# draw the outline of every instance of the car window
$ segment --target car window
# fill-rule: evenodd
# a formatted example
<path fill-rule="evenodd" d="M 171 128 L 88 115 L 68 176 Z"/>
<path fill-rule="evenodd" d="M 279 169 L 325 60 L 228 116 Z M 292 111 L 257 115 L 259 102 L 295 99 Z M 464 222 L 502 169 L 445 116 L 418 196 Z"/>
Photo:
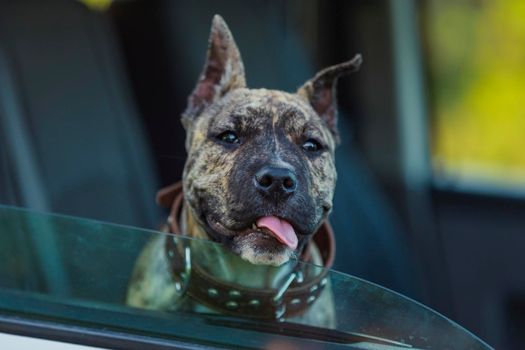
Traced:
<path fill-rule="evenodd" d="M 40 213 L 8 206 L 0 206 L 0 286 L 0 314 L 39 320 L 50 320 L 72 326 L 87 326 L 100 330 L 116 329 L 131 334 L 143 334 L 164 339 L 186 340 L 192 343 L 226 347 L 268 348 L 288 344 L 290 348 L 338 348 L 347 343 L 362 349 L 369 345 L 396 348 L 412 347 L 426 349 L 446 348 L 453 349 L 490 349 L 482 341 L 450 320 L 411 299 L 361 279 L 334 271 L 328 271 L 326 278 L 315 289 L 327 286 L 321 293 L 330 293 L 334 302 L 337 322 L 329 329 L 294 319 L 257 320 L 257 310 L 243 318 L 208 312 L 199 313 L 181 310 L 156 310 L 131 307 L 126 304 L 126 295 L 134 264 L 144 244 L 158 238 L 169 240 L 185 248 L 189 264 L 187 277 L 191 278 L 196 266 L 207 267 L 235 257 L 218 244 L 160 232 L 72 217 Z M 302 271 L 306 274 L 317 275 L 324 271 L 322 267 L 294 261 L 287 263 L 293 265 L 292 271 Z M 253 265 L 253 275 L 259 274 L 262 267 Z M 286 282 L 290 274 L 285 272 L 282 281 Z M 186 278 L 180 288 L 183 296 Z M 275 294 L 279 293 L 281 285 L 275 287 Z M 278 272 L 288 266 L 273 268 Z"/>

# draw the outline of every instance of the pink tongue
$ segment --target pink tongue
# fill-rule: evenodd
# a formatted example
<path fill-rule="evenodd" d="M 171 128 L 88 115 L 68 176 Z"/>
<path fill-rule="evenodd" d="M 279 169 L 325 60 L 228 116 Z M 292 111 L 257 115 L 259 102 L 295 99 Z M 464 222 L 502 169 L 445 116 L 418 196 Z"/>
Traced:
<path fill-rule="evenodd" d="M 271 231 L 274 235 L 281 243 L 285 244 L 292 249 L 296 250 L 298 243 L 298 239 L 292 226 L 286 221 L 273 216 L 269 216 L 267 217 L 263 217 L 258 219 L 256 223 L 257 227 L 264 227 Z"/>

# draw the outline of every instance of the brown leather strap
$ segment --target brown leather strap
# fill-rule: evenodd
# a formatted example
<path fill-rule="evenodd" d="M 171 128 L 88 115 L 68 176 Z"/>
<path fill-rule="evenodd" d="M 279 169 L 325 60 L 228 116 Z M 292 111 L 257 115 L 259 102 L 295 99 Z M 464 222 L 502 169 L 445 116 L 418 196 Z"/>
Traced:
<path fill-rule="evenodd" d="M 177 182 L 158 191 L 156 197 L 156 202 L 163 207 L 167 208 L 171 208 L 169 217 L 167 221 L 169 226 L 170 232 L 177 234 L 183 234 L 179 226 L 178 219 L 181 213 L 183 201 L 183 189 L 182 182 Z"/>
<path fill-rule="evenodd" d="M 328 270 L 333 264 L 335 249 L 335 242 L 333 232 L 328 222 L 324 222 L 318 231 L 314 235 L 313 239 L 321 254 L 323 261 L 323 268 L 302 281 L 298 277 L 287 287 L 282 297 L 276 299 L 277 289 L 267 289 L 247 288 L 241 285 L 221 280 L 203 270 L 195 261 L 191 261 L 191 271 L 186 288 L 188 295 L 202 304 L 222 313 L 240 316 L 267 319 L 278 319 L 282 317 L 290 317 L 303 314 L 318 297 L 326 284 Z M 183 200 L 182 186 L 180 182 L 158 191 L 157 201 L 161 206 L 171 207 L 168 223 L 171 233 L 182 234 L 178 223 L 182 208 Z M 185 280 L 185 254 L 176 237 L 167 237 L 165 246 L 166 254 L 170 262 L 173 278 L 178 281 Z M 294 271 L 295 277 L 303 271 Z M 303 253 L 302 258 L 310 258 Z M 310 251 L 307 246 L 303 251 Z"/>

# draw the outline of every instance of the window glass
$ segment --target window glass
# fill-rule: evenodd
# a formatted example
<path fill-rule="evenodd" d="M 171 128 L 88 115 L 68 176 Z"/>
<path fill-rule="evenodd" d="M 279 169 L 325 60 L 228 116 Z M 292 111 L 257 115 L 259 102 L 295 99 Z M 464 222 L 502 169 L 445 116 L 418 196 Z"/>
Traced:
<path fill-rule="evenodd" d="M 525 2 L 517 0 L 479 1 L 428 0 L 423 7 L 424 44 L 426 49 L 430 89 L 430 106 L 433 117 L 433 162 L 438 174 L 450 179 L 508 186 L 525 186 L 525 110 L 523 106 L 525 86 Z"/>
<path fill-rule="evenodd" d="M 158 309 L 151 307 L 137 308 L 126 305 L 126 296 L 134 265 L 145 243 L 154 240 L 171 240 L 185 252 L 190 269 L 182 281 L 180 298 L 189 298 L 185 289 L 196 275 L 197 268 L 206 269 L 238 258 L 217 244 L 208 241 L 194 240 L 168 234 L 70 217 L 51 215 L 0 206 L 0 271 L 0 315 L 12 315 L 37 320 L 51 320 L 68 325 L 87 326 L 100 330 L 116 330 L 166 339 L 182 340 L 197 344 L 211 344 L 228 347 L 268 348 L 288 345 L 292 348 L 338 348 L 345 344 L 380 344 L 404 348 L 411 346 L 418 348 L 489 349 L 479 339 L 446 318 L 410 299 L 364 280 L 316 266 L 293 261 L 280 267 L 253 266 L 252 280 L 270 272 L 279 277 L 274 289 L 276 296 L 292 271 L 304 271 L 304 282 L 327 271 L 327 276 L 310 290 L 316 298 L 298 301 L 307 303 L 313 308 L 323 298 L 330 298 L 336 321 L 332 326 L 321 327 L 313 320 L 293 317 L 284 319 L 270 318 L 263 320 L 256 318 L 263 310 L 248 312 L 242 317 L 230 316 L 209 311 L 197 312 L 199 308 L 186 308 L 184 304 Z M 246 283 L 237 280 L 238 289 L 247 288 Z M 294 301 L 285 305 L 293 308 Z"/>

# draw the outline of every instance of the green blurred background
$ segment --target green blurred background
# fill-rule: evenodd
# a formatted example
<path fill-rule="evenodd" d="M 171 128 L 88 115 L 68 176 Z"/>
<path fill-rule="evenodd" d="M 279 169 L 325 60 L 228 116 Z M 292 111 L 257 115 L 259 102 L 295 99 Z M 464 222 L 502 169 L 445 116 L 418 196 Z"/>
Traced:
<path fill-rule="evenodd" d="M 422 16 L 429 78 L 430 100 L 434 121 L 432 132 L 433 165 L 439 174 L 473 180 L 497 183 L 504 186 L 515 185 L 525 185 L 525 26 L 525 0 L 473 1 L 431 0 L 426 2 Z"/>

